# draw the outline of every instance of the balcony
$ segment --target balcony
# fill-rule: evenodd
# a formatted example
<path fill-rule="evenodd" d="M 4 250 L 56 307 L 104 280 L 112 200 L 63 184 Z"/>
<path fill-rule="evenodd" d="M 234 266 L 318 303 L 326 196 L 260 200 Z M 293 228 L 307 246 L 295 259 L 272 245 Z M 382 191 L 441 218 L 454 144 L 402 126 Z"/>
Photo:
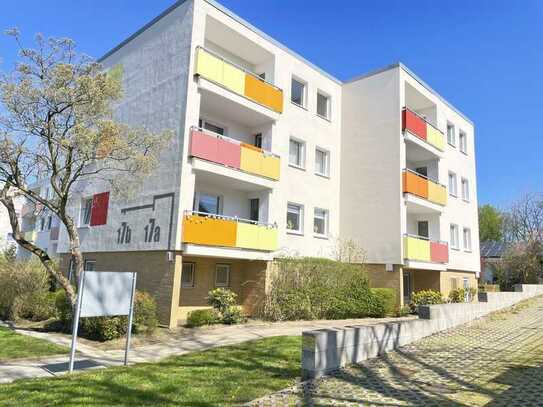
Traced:
<path fill-rule="evenodd" d="M 50 240 L 55 241 L 57 241 L 59 237 L 60 228 L 57 226 L 50 228 Z"/>
<path fill-rule="evenodd" d="M 403 178 L 403 192 L 412 194 L 416 196 L 427 200 L 433 203 L 443 206 L 447 205 L 447 194 L 446 187 L 427 178 L 409 169 L 405 169 L 402 174 Z"/>
<path fill-rule="evenodd" d="M 186 211 L 183 220 L 183 243 L 189 243 L 199 245 L 246 249 L 265 251 L 273 251 L 277 250 L 278 244 L 278 234 L 276 226 L 254 222 L 249 220 L 219 215 L 214 215 L 193 211 Z"/>
<path fill-rule="evenodd" d="M 402 131 L 407 131 L 440 151 L 444 151 L 445 145 L 445 141 L 444 134 L 436 127 L 408 108 L 404 108 L 402 112 Z"/>
<path fill-rule="evenodd" d="M 407 260 L 430 263 L 438 263 L 443 264 L 448 263 L 448 244 L 444 242 L 431 241 L 427 238 L 413 235 L 404 235 L 404 258 Z"/>
<path fill-rule="evenodd" d="M 195 157 L 221 165 L 240 171 L 277 181 L 280 177 L 280 158 L 273 154 L 251 145 L 201 129 L 194 127 L 191 130 L 191 139 L 189 151 L 190 156 Z"/>
<path fill-rule="evenodd" d="M 197 58 L 195 74 L 200 76 L 224 88 L 278 113 L 282 113 L 283 109 L 283 93 L 281 89 L 267 82 L 251 72 L 225 59 L 219 55 L 209 50 L 199 46 L 196 51 Z"/>
<path fill-rule="evenodd" d="M 36 241 L 37 233 L 36 231 L 26 231 L 28 232 L 23 232 L 23 238 L 27 241 L 32 243 Z"/>

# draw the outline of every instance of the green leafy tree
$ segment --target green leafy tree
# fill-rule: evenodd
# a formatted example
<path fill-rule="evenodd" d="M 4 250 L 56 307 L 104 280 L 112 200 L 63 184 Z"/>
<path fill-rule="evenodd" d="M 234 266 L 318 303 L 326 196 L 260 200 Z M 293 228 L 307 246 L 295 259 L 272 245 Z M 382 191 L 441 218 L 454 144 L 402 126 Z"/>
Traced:
<path fill-rule="evenodd" d="M 503 233 L 504 221 L 503 214 L 498 209 L 491 205 L 487 204 L 479 207 L 479 233 L 480 241 L 488 241 L 486 240 L 501 241 L 503 238 Z"/>

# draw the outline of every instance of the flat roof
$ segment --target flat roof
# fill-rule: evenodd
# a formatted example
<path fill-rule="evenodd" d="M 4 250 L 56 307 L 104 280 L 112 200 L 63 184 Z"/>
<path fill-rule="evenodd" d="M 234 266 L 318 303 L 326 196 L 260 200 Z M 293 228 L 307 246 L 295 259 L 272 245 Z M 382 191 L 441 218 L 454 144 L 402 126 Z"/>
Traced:
<path fill-rule="evenodd" d="M 363 79 L 398 67 L 402 69 L 450 108 L 471 124 L 474 124 L 467 116 L 450 103 L 412 71 L 400 62 L 360 75 L 346 81 L 342 81 L 324 70 L 259 29 L 230 10 L 214 0 L 204 0 L 209 4 L 227 15 L 236 21 L 254 32 L 284 51 L 299 59 L 329 79 L 341 85 Z M 178 0 L 156 17 L 136 31 L 97 60 L 101 62 L 157 22 L 188 0 Z"/>

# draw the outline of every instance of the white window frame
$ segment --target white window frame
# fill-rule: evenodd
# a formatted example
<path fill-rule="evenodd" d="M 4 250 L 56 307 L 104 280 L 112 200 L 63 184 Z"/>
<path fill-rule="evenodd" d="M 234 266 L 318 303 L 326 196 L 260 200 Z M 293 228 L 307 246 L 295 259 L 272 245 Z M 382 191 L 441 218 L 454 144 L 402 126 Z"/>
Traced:
<path fill-rule="evenodd" d="M 286 227 L 287 233 L 292 234 L 299 234 L 299 235 L 303 234 L 304 228 L 304 206 L 301 204 L 296 203 L 292 202 L 288 202 L 287 205 L 287 212 L 286 210 L 287 218 L 287 223 Z M 295 207 L 299 209 L 298 213 L 299 219 L 298 223 L 299 227 L 298 229 L 290 229 L 288 226 L 288 219 L 289 207 Z"/>
<path fill-rule="evenodd" d="M 329 121 L 331 121 L 331 96 L 327 93 L 323 91 L 319 90 L 317 90 L 316 105 L 316 112 L 317 116 Z M 318 108 L 319 96 L 325 97 L 327 102 L 326 107 L 326 113 L 327 114 L 323 115 L 318 112 Z"/>
<path fill-rule="evenodd" d="M 89 227 L 90 225 L 92 214 L 92 206 L 93 198 L 91 195 L 90 197 L 86 197 L 81 199 L 80 210 L 79 223 L 79 227 Z M 88 222 L 85 222 L 85 215 L 86 203 L 89 202 L 90 200 L 90 205 L 88 218 Z"/>
<path fill-rule="evenodd" d="M 459 226 L 456 224 L 451 223 L 450 226 L 450 245 L 451 249 L 456 250 L 460 250 L 459 233 Z"/>
<path fill-rule="evenodd" d="M 471 229 L 467 227 L 463 227 L 463 245 L 464 251 L 469 252 L 473 251 L 472 250 L 472 242 Z"/>
<path fill-rule="evenodd" d="M 453 147 L 457 148 L 456 147 L 456 127 L 453 123 L 449 122 L 447 122 L 447 143 Z M 452 137 L 450 137 L 449 130 L 449 128 L 452 128 Z"/>
<path fill-rule="evenodd" d="M 319 237 L 327 237 L 329 233 L 329 210 L 321 208 L 314 208 L 313 227 L 314 236 Z M 318 233 L 315 229 L 315 220 L 317 217 L 317 212 L 319 211 L 323 214 L 322 218 L 324 222 L 324 233 Z"/>
<path fill-rule="evenodd" d="M 220 194 L 215 193 L 208 191 L 196 191 L 195 194 L 193 208 L 194 206 L 194 211 L 199 212 L 199 203 L 201 195 L 216 196 L 218 199 L 218 213 L 216 214 L 209 214 L 212 215 L 223 215 L 223 209 L 224 197 Z"/>
<path fill-rule="evenodd" d="M 230 287 L 230 278 L 231 266 L 230 264 L 222 263 L 217 263 L 215 267 L 215 287 Z M 224 267 L 227 272 L 227 279 L 226 284 L 221 282 L 220 283 L 217 281 L 218 271 L 220 267 Z"/>
<path fill-rule="evenodd" d="M 459 151 L 467 155 L 467 136 L 466 132 L 460 129 L 459 132 Z"/>
<path fill-rule="evenodd" d="M 183 262 L 182 265 L 181 284 L 182 288 L 194 288 L 195 284 L 195 274 L 196 264 L 193 262 Z M 185 273 L 185 266 L 190 266 L 191 277 L 191 281 L 189 282 L 184 282 L 183 277 Z"/>
<path fill-rule="evenodd" d="M 329 178 L 330 176 L 330 153 L 328 150 L 321 148 L 317 146 L 315 149 L 315 174 L 321 176 Z M 325 162 L 324 161 L 325 172 L 323 173 L 320 172 L 316 169 L 318 168 L 317 163 L 317 159 L 318 153 L 323 153 Z"/>
<path fill-rule="evenodd" d="M 84 260 L 84 271 L 96 271 L 96 260 L 88 259 L 86 260 Z M 89 269 L 88 265 L 89 265 L 92 264 L 92 269 Z"/>
<path fill-rule="evenodd" d="M 449 171 L 448 176 L 448 183 L 449 195 L 455 197 L 455 199 L 458 195 L 457 186 L 457 175 L 455 172 Z M 451 182 L 452 179 L 452 184 Z"/>
<path fill-rule="evenodd" d="M 200 126 L 203 131 L 211 133 L 215 135 L 222 136 L 227 136 L 228 132 L 228 131 L 227 127 L 220 123 L 212 120 L 208 120 L 207 118 L 200 118 L 199 121 L 201 122 Z M 206 124 L 223 129 L 223 135 L 212 130 L 208 130 L 205 126 Z"/>
<path fill-rule="evenodd" d="M 305 170 L 306 162 L 306 145 L 305 141 L 302 140 L 294 137 L 290 137 L 289 140 L 289 166 L 296 168 Z M 290 150 L 291 146 L 291 142 L 293 142 L 297 143 L 301 146 L 300 151 L 300 164 L 291 162 L 291 152 Z"/>
<path fill-rule="evenodd" d="M 463 177 L 461 179 L 461 187 L 462 199 L 467 202 L 471 201 L 470 200 L 470 196 L 469 181 L 467 178 Z"/>
<path fill-rule="evenodd" d="M 308 87 L 308 83 L 302 79 L 298 77 L 293 75 L 291 78 L 290 95 L 290 99 L 291 103 L 297 106 L 307 110 L 307 104 Z M 302 103 L 300 104 L 294 101 L 293 100 L 292 87 L 293 81 L 295 81 L 302 85 L 303 85 L 302 98 Z"/>

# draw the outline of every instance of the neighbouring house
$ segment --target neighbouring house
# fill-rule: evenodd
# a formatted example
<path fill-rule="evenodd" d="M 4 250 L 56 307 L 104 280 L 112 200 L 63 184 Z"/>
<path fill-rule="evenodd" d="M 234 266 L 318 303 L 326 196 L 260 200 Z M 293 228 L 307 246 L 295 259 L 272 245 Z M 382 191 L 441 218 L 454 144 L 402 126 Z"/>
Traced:
<path fill-rule="evenodd" d="M 482 241 L 480 244 L 481 268 L 481 272 L 479 276 L 479 282 L 483 284 L 497 284 L 497 279 L 495 274 L 497 265 L 502 261 L 502 259 L 506 252 L 508 247 L 506 243 L 502 241 Z"/>
<path fill-rule="evenodd" d="M 138 271 L 138 288 L 150 292 L 157 300 L 161 323 L 172 327 L 184 320 L 189 311 L 207 306 L 206 295 L 214 287 L 227 287 L 236 292 L 248 314 L 262 297 L 274 258 L 285 255 L 332 257 L 338 238 L 353 239 L 366 253 L 371 285 L 397 289 L 399 303 L 408 302 L 414 290 L 437 289 L 447 295 L 450 290 L 461 286 L 475 287 L 480 267 L 475 162 L 474 124 L 404 65 L 399 63 L 346 82 L 332 76 L 212 0 L 181 0 L 103 56 L 99 62 L 122 77 L 125 98 L 115 107 L 118 120 L 153 130 L 173 129 L 176 137 L 161 157 L 159 167 L 130 201 L 110 196 L 107 185 L 93 184 L 72 200 L 71 212 L 78 222 L 86 270 Z M 33 231 L 50 234 L 45 246 L 60 255 L 61 266 L 67 273 L 71 265 L 66 231 L 62 227 L 52 240 L 47 216 L 43 231 L 41 216 Z M 351 55 L 343 63 L 359 56 Z"/>

